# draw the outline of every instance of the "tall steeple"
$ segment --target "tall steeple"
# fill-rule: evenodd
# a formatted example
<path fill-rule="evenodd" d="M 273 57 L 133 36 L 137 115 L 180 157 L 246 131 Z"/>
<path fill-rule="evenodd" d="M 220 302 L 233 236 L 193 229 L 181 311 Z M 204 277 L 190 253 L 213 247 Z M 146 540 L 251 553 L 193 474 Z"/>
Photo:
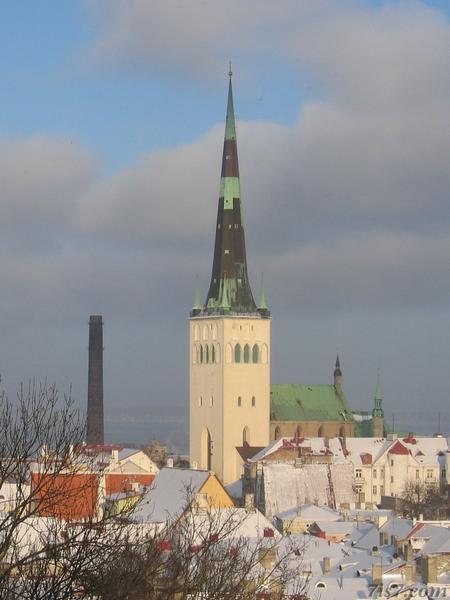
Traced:
<path fill-rule="evenodd" d="M 225 134 L 223 149 L 222 165 L 213 266 L 210 286 L 203 311 L 203 315 L 238 314 L 258 314 L 258 312 L 249 283 L 246 259 L 244 227 L 241 198 L 237 146 L 232 87 L 232 73 L 230 68 Z"/>
<path fill-rule="evenodd" d="M 381 390 L 380 379 L 380 370 L 378 369 L 377 377 L 377 381 L 374 402 L 374 407 L 372 411 L 372 437 L 383 438 L 385 434 L 384 416 L 383 405 L 383 398 Z"/>
<path fill-rule="evenodd" d="M 383 402 L 383 398 L 381 390 L 380 379 L 380 370 L 378 369 L 377 377 L 377 381 L 375 394 L 374 401 L 374 407 L 372 411 L 372 415 L 382 417 L 384 416 L 383 405 L 382 407 Z"/>

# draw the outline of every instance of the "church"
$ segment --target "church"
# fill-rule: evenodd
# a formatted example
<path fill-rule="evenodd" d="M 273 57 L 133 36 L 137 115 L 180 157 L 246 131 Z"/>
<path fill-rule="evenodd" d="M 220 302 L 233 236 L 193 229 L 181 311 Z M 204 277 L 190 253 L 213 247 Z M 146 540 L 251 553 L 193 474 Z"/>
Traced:
<path fill-rule="evenodd" d="M 372 429 L 372 435 L 382 437 L 384 425 L 381 393 L 372 414 L 352 413 L 342 387 L 342 373 L 338 356 L 336 360 L 332 383 L 324 385 L 270 385 L 271 342 L 271 315 L 267 305 L 263 285 L 256 303 L 250 286 L 247 265 L 232 86 L 232 74 L 230 70 L 220 186 L 211 281 L 205 303 L 201 302 L 198 288 L 189 321 L 189 379 L 190 461 L 193 466 L 214 471 L 225 485 L 240 479 L 243 461 L 278 437 L 350 437 L 367 434 L 367 428 Z"/>

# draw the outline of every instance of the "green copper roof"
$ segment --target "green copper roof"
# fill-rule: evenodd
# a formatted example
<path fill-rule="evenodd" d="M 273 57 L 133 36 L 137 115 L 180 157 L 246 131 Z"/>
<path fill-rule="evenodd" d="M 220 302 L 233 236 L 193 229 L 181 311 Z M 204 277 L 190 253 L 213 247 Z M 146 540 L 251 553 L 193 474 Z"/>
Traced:
<path fill-rule="evenodd" d="M 271 388 L 271 399 L 270 408 L 272 421 L 353 421 L 353 417 L 343 392 L 338 392 L 334 385 L 318 384 L 311 385 L 289 384 L 273 384 Z"/>
<path fill-rule="evenodd" d="M 192 310 L 192 315 L 239 314 L 259 315 L 263 318 L 268 318 L 270 314 L 267 308 L 262 311 L 258 311 L 251 290 L 247 268 L 245 241 L 245 233 L 240 186 L 235 120 L 231 76 L 230 72 L 227 107 L 218 208 L 216 225 L 214 254 L 210 286 L 205 303 L 200 314 Z"/>
<path fill-rule="evenodd" d="M 228 95 L 227 108 L 226 121 L 225 136 L 225 140 L 236 140 L 235 118 L 233 100 L 231 75 L 230 74 L 229 81 Z"/>
<path fill-rule="evenodd" d="M 380 370 L 378 369 L 377 377 L 377 381 L 374 402 L 374 408 L 372 412 L 373 416 L 384 416 L 383 405 L 382 407 L 383 402 L 383 398 L 381 389 L 380 378 Z"/>

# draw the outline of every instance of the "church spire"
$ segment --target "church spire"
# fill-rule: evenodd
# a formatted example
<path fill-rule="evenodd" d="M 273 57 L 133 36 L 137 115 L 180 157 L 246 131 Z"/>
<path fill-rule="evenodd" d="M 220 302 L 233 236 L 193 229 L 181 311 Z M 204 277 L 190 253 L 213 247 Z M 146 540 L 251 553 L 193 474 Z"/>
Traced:
<path fill-rule="evenodd" d="M 384 413 L 382 403 L 383 405 L 383 397 L 381 389 L 380 378 L 380 369 L 378 369 L 377 377 L 377 381 L 374 402 L 374 408 L 372 412 L 373 416 L 383 417 Z"/>
<path fill-rule="evenodd" d="M 210 286 L 204 309 L 205 314 L 222 314 L 224 311 L 237 314 L 258 314 L 256 306 L 249 283 L 246 259 L 244 227 L 242 213 L 236 132 L 233 99 L 231 69 L 230 65 L 227 108 L 219 199 L 213 266 Z M 226 298 L 225 309 L 223 294 L 224 290 Z"/>

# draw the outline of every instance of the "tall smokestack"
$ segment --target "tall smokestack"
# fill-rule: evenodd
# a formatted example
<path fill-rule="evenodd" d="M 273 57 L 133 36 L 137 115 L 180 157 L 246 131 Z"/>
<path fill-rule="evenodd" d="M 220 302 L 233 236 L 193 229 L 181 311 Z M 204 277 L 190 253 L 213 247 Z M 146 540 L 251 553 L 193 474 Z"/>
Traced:
<path fill-rule="evenodd" d="M 91 315 L 89 322 L 89 354 L 88 377 L 88 396 L 87 419 L 87 444 L 104 444 L 103 397 L 103 323 L 101 315 Z"/>

